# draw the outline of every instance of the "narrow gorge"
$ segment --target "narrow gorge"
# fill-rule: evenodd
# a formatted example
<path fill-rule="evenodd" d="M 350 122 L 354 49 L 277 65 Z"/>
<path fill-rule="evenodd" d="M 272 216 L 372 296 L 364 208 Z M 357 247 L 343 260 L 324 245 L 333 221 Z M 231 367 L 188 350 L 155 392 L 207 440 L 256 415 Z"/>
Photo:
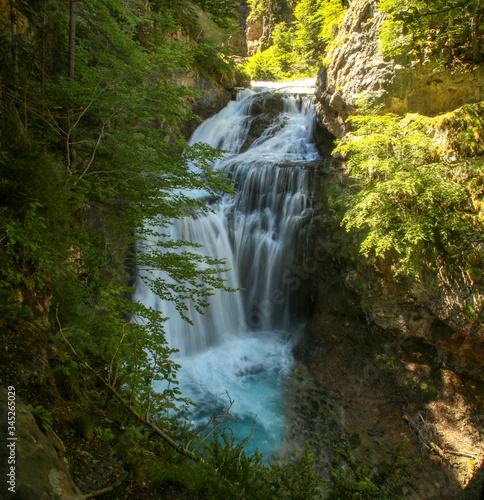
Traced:
<path fill-rule="evenodd" d="M 484 492 L 484 10 L 481 0 L 253 0 L 107 1 L 11 0 L 0 5 L 0 44 L 5 64 L 0 66 L 0 438 L 1 498 L 101 499 L 268 500 L 355 499 L 480 500 Z"/>

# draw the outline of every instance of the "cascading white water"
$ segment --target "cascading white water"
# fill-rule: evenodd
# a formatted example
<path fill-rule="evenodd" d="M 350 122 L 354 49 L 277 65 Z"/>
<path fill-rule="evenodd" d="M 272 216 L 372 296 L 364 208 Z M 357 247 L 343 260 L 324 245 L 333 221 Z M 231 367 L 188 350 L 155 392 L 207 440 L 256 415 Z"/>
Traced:
<path fill-rule="evenodd" d="M 182 367 L 178 375 L 182 393 L 200 405 L 192 417 L 194 423 L 200 423 L 215 410 L 207 403 L 217 401 L 226 390 L 234 402 L 231 413 L 241 421 L 239 435 L 250 434 L 254 414 L 259 415 L 251 446 L 266 452 L 274 452 L 278 444 L 283 423 L 283 402 L 281 381 L 291 364 L 291 336 L 298 325 L 295 288 L 292 275 L 295 258 L 302 258 L 306 230 L 311 218 L 311 163 L 319 157 L 312 139 L 315 113 L 311 97 L 283 96 L 274 93 L 265 100 L 252 90 L 245 90 L 217 115 L 206 121 L 195 131 L 190 143 L 204 142 L 229 152 L 214 167 L 231 173 L 238 194 L 234 196 L 225 195 L 211 206 L 213 212 L 174 221 L 171 227 L 163 231 L 169 238 L 189 241 L 203 245 L 197 250 L 218 259 L 226 259 L 230 271 L 224 274 L 228 286 L 245 290 L 234 294 L 220 291 L 208 298 L 210 306 L 202 316 L 188 305 L 193 326 L 182 320 L 171 303 L 159 299 L 141 282 L 137 285 L 135 298 L 169 316 L 166 326 L 168 344 L 180 350 L 177 361 Z M 265 102 L 271 102 L 270 111 L 266 110 Z M 261 112 L 265 129 L 260 128 Z"/>

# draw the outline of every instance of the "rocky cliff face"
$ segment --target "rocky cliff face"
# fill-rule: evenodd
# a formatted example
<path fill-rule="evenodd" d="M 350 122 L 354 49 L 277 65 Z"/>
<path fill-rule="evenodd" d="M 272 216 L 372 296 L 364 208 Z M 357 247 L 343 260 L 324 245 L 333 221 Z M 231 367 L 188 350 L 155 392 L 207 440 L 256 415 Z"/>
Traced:
<path fill-rule="evenodd" d="M 382 444 L 396 442 L 398 435 L 406 435 L 417 454 L 418 446 L 433 458 L 422 467 L 423 474 L 412 491 L 406 492 L 405 498 L 480 498 L 484 469 L 474 480 L 469 482 L 483 458 L 482 436 L 484 425 L 482 418 L 484 385 L 484 330 L 481 318 L 471 319 L 464 314 L 466 305 L 479 310 L 484 288 L 479 277 L 470 276 L 464 269 L 445 267 L 425 273 L 419 278 L 395 278 L 390 262 L 352 256 L 344 251 L 357 243 L 339 227 L 339 221 L 327 210 L 332 192 L 348 190 L 343 158 L 334 158 L 321 166 L 316 187 L 315 220 L 312 229 L 310 253 L 318 263 L 314 279 L 314 309 L 297 352 L 310 368 L 320 390 L 338 402 L 343 428 L 360 434 L 371 453 L 375 454 Z M 338 35 L 339 42 L 333 53 L 330 66 L 320 71 L 317 82 L 318 118 L 320 127 L 328 130 L 340 139 L 351 129 L 347 118 L 356 112 L 356 102 L 362 97 L 374 98 L 382 106 L 382 112 L 418 113 L 431 116 L 456 109 L 464 104 L 484 100 L 484 68 L 478 66 L 464 74 L 454 73 L 431 62 L 424 64 L 406 57 L 397 60 L 384 58 L 379 49 L 378 33 L 384 18 L 373 0 L 353 1 Z M 472 473 L 465 467 L 473 456 L 477 465 Z"/>
<path fill-rule="evenodd" d="M 319 121 L 339 139 L 350 129 L 346 118 L 356 112 L 356 100 L 364 96 L 374 99 L 383 106 L 382 112 L 406 113 L 410 112 L 431 115 L 455 109 L 467 103 L 484 100 L 484 66 L 479 66 L 464 74 L 452 73 L 431 63 L 421 64 L 404 57 L 401 61 L 384 58 L 379 49 L 379 31 L 385 16 L 378 11 L 376 0 L 363 0 L 352 3 L 338 35 L 339 43 L 333 53 L 330 66 L 319 73 L 317 84 L 317 98 L 319 102 Z M 464 270 L 443 268 L 423 276 L 418 280 L 410 278 L 395 280 L 389 262 L 361 262 L 356 266 L 349 265 L 345 272 L 346 283 L 360 298 L 368 320 L 385 330 L 422 338 L 436 343 L 453 358 L 462 360 L 454 363 L 462 367 L 467 359 L 469 370 L 474 372 L 484 363 L 484 330 L 479 322 L 470 322 L 463 312 L 466 306 L 479 309 L 480 296 L 484 294 L 484 288 L 479 279 L 472 279 Z M 340 176 L 344 178 L 344 163 L 340 163 Z"/>
<path fill-rule="evenodd" d="M 477 473 L 484 456 L 482 410 L 484 406 L 484 340 L 479 323 L 471 323 L 462 316 L 462 306 L 477 286 L 460 270 L 442 270 L 438 276 L 430 273 L 419 281 L 406 278 L 395 280 L 389 263 L 346 256 L 346 249 L 354 245 L 353 236 L 346 234 L 328 208 L 334 188 L 344 189 L 346 185 L 344 166 L 339 158 L 321 162 L 318 172 L 314 203 L 315 214 L 306 261 L 301 264 L 301 269 L 312 276 L 313 310 L 294 354 L 309 369 L 291 391 L 290 412 L 290 438 L 303 447 L 302 435 L 317 451 L 323 469 L 330 453 L 321 442 L 321 434 L 328 441 L 345 439 L 351 443 L 354 456 L 370 464 L 377 464 L 386 458 L 386 450 L 406 439 L 405 455 L 424 460 L 414 472 L 415 483 L 404 487 L 401 492 L 405 499 L 422 500 L 447 498 L 472 499 L 479 498 L 483 489 L 484 467 Z"/>
<path fill-rule="evenodd" d="M 268 49 L 272 44 L 272 32 L 277 24 L 283 22 L 290 23 L 294 18 L 294 3 L 289 0 L 273 0 L 268 3 L 263 12 L 247 18 L 245 24 L 245 37 L 247 48 L 247 55 L 252 56 L 258 52 Z M 247 17 L 251 13 L 248 9 L 245 13 Z"/>
<path fill-rule="evenodd" d="M 431 64 L 423 65 L 407 60 L 404 66 L 394 59 L 385 60 L 380 52 L 378 35 L 384 16 L 377 9 L 377 2 L 370 0 L 352 2 L 338 36 L 340 44 L 334 51 L 330 66 L 318 75 L 317 98 L 319 102 L 319 121 L 337 137 L 341 138 L 349 129 L 347 118 L 356 112 L 355 101 L 363 96 L 372 98 L 383 105 L 382 112 L 404 113 L 409 112 L 431 115 L 457 108 L 466 103 L 484 100 L 484 67 L 478 67 L 466 74 L 455 74 Z M 478 278 L 473 280 L 463 269 L 440 268 L 437 272 L 430 270 L 419 279 L 394 279 L 390 263 L 380 261 L 371 263 L 363 260 L 356 264 L 346 265 L 344 279 L 348 287 L 359 296 L 368 321 L 387 331 L 395 332 L 408 337 L 419 337 L 438 346 L 455 369 L 464 369 L 477 375 L 484 362 L 484 329 L 479 321 L 472 322 L 464 313 L 466 306 L 480 311 L 484 287 Z M 337 167 L 343 180 L 345 171 L 343 161 Z M 340 180 L 340 188 L 345 190 L 345 182 Z"/>
<path fill-rule="evenodd" d="M 259 41 L 263 34 L 264 28 L 262 19 L 253 20 L 251 19 L 247 19 L 246 29 L 245 34 L 247 46 L 247 55 L 252 56 L 259 51 Z"/>
<path fill-rule="evenodd" d="M 409 112 L 427 115 L 433 115 L 455 109 L 466 103 L 484 101 L 484 69 L 481 65 L 465 73 L 453 72 L 430 61 L 422 63 L 405 55 L 395 59 L 384 58 L 379 48 L 379 40 L 378 36 L 385 14 L 378 11 L 378 2 L 374 0 L 360 0 L 352 3 L 338 34 L 336 47 L 332 53 L 330 66 L 319 73 L 317 84 L 317 95 L 320 107 L 320 119 L 336 137 L 341 138 L 348 129 L 347 117 L 355 113 L 355 103 L 362 95 L 374 99 L 383 106 L 383 111 L 401 114 Z"/>
<path fill-rule="evenodd" d="M 193 69 L 188 73 L 177 77 L 174 82 L 176 86 L 181 86 L 192 87 L 201 93 L 200 98 L 192 99 L 189 105 L 194 112 L 202 121 L 217 113 L 227 105 L 232 96 L 232 91 L 229 89 L 211 82 L 199 74 L 197 70 Z M 184 123 L 184 134 L 186 138 L 190 137 L 201 122 L 200 120 L 194 119 Z"/>

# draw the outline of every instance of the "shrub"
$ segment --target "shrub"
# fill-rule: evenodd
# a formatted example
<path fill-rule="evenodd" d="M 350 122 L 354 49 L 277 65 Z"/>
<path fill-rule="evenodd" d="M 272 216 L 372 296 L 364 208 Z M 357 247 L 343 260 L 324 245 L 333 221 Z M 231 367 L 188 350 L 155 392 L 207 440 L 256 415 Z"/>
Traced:
<path fill-rule="evenodd" d="M 342 222 L 347 230 L 358 229 L 362 232 L 361 253 L 389 259 L 394 263 L 397 273 L 419 275 L 423 268 L 430 268 L 443 261 L 464 262 L 473 256 L 482 237 L 483 225 L 483 214 L 481 205 L 474 191 L 481 193 L 481 185 L 484 178 L 484 160 L 480 157 L 468 157 L 452 148 L 452 131 L 448 132 L 446 140 L 436 140 L 439 121 L 413 114 L 402 117 L 391 114 L 382 115 L 373 114 L 356 116 L 350 119 L 357 129 L 338 144 L 337 150 L 347 155 L 349 172 L 355 194 L 346 197 L 347 209 Z"/>

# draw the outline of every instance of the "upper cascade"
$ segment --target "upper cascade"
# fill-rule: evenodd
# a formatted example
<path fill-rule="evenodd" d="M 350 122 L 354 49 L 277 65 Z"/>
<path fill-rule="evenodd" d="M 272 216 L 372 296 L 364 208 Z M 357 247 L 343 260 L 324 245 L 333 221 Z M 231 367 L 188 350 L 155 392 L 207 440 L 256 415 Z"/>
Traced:
<path fill-rule="evenodd" d="M 276 91 L 291 94 L 314 94 L 316 86 L 316 78 L 310 78 L 312 79 L 296 80 L 279 82 L 259 81 L 252 82 L 251 88 L 259 92 Z"/>
<path fill-rule="evenodd" d="M 166 324 L 167 335 L 170 345 L 186 355 L 196 353 L 248 331 L 259 330 L 289 329 L 297 319 L 295 290 L 290 288 L 291 274 L 296 256 L 303 251 L 307 228 L 312 218 L 312 167 L 319 156 L 313 140 L 315 113 L 312 96 L 289 95 L 265 88 L 263 93 L 248 89 L 244 90 L 220 112 L 200 125 L 191 138 L 190 144 L 202 142 L 227 152 L 213 167 L 228 174 L 235 182 L 236 196 L 224 195 L 210 206 L 211 212 L 173 221 L 172 226 L 163 230 L 170 238 L 190 241 L 202 246 L 190 250 L 226 260 L 229 271 L 223 274 L 230 288 L 243 288 L 244 292 L 232 293 L 218 291 L 206 299 L 210 305 L 203 316 L 186 303 L 194 326 L 181 319 L 172 304 L 157 297 L 141 282 L 136 287 L 137 298 L 147 305 L 161 311 L 170 318 Z"/>

